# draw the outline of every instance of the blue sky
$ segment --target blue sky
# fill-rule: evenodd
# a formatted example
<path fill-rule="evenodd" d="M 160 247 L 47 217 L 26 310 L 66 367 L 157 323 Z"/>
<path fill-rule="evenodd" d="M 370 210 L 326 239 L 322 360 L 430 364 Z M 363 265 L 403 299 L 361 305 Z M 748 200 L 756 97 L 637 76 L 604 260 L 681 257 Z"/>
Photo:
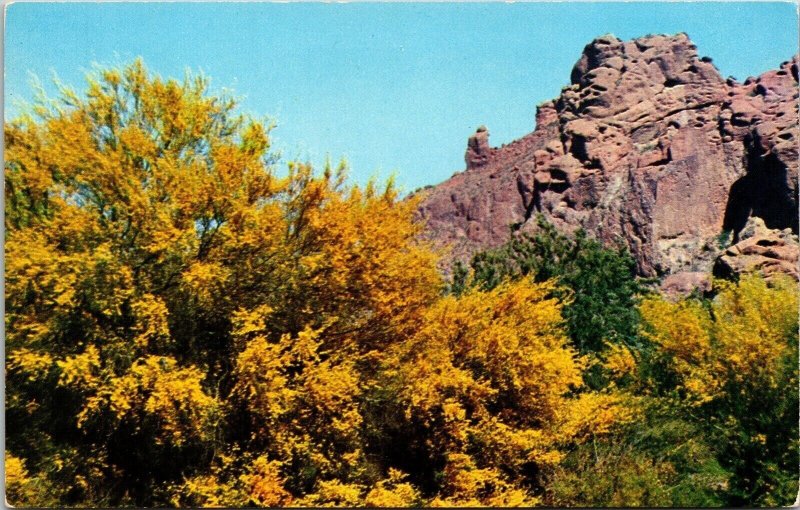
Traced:
<path fill-rule="evenodd" d="M 711 56 L 723 76 L 733 75 L 740 80 L 777 66 L 798 50 L 797 9 L 794 3 L 441 3 L 437 4 L 203 3 L 13 3 L 6 10 L 5 73 L 6 119 L 20 112 L 15 103 L 31 99 L 30 73 L 47 83 L 53 75 L 81 91 L 85 72 L 95 63 L 106 65 L 123 64 L 140 55 L 151 70 L 163 76 L 183 77 L 184 69 L 201 70 L 212 78 L 213 89 L 233 89 L 243 111 L 278 122 L 272 141 L 286 159 L 298 158 L 320 164 L 328 155 L 335 161 L 343 157 L 350 162 L 352 179 L 362 183 L 372 176 L 384 178 L 393 173 L 405 190 L 442 181 L 462 168 L 467 137 L 481 124 L 488 126 L 493 146 L 509 142 L 533 130 L 535 105 L 559 94 L 584 46 L 596 36 L 609 32 L 626 39 L 652 33 L 688 32 L 702 55 Z"/>

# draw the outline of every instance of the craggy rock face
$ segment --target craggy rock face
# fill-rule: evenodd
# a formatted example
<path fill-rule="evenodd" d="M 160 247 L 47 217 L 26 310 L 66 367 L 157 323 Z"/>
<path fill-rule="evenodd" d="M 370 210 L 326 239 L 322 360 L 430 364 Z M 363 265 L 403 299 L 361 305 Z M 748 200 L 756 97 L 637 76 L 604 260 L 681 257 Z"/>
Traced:
<path fill-rule="evenodd" d="M 701 58 L 685 33 L 672 36 L 652 36 L 625 42 L 610 36 L 600 37 L 587 46 L 571 73 L 571 83 L 555 101 L 539 105 L 535 132 L 501 148 L 490 148 L 485 127 L 469 139 L 466 156 L 467 170 L 430 190 L 420 207 L 420 216 L 427 221 L 429 236 L 442 246 L 450 246 L 455 259 L 465 260 L 477 250 L 502 244 L 514 231 L 534 228 L 532 217 L 539 213 L 564 231 L 581 227 L 607 244 L 623 243 L 637 260 L 639 273 L 646 276 L 709 271 L 723 248 L 719 240 L 731 231 L 735 243 L 749 216 L 762 217 L 767 228 L 797 231 L 798 203 L 798 58 L 743 84 L 723 80 L 709 58 Z"/>

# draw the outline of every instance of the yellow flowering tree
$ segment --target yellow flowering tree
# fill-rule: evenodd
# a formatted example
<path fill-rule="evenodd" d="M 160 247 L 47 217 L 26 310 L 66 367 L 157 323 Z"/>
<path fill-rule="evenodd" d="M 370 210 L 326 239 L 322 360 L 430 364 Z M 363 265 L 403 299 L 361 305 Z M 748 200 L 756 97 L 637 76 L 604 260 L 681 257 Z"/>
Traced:
<path fill-rule="evenodd" d="M 798 289 L 796 282 L 788 277 L 767 282 L 757 275 L 745 275 L 737 282 L 717 282 L 718 295 L 708 304 L 690 300 L 672 303 L 655 296 L 641 304 L 645 335 L 655 346 L 653 363 L 659 367 L 658 378 L 650 382 L 653 388 L 676 396 L 691 416 L 707 426 L 707 434 L 717 446 L 721 464 L 731 471 L 728 505 L 751 504 L 778 505 L 791 501 L 796 491 L 798 449 L 797 424 Z"/>
<path fill-rule="evenodd" d="M 563 304 L 552 296 L 555 287 L 549 283 L 538 284 L 524 279 L 488 291 L 472 290 L 459 297 L 446 296 L 429 309 L 424 324 L 410 340 L 398 346 L 397 376 L 402 382 L 400 397 L 405 406 L 405 419 L 418 428 L 418 434 L 425 438 L 427 461 L 442 474 L 442 482 L 433 504 L 447 506 L 528 506 L 541 503 L 540 495 L 545 474 L 560 462 L 567 449 L 634 418 L 620 394 L 588 391 L 583 387 L 582 372 L 585 362 L 570 344 L 565 332 L 561 310 Z"/>
<path fill-rule="evenodd" d="M 291 162 L 287 172 L 276 172 L 269 150 L 269 125 L 235 114 L 233 99 L 207 95 L 208 80 L 190 76 L 182 82 L 151 76 L 139 61 L 121 69 L 104 70 L 90 77 L 85 96 L 62 87 L 58 100 L 41 99 L 26 115 L 6 125 L 6 301 L 9 449 L 23 455 L 28 469 L 60 482 L 74 480 L 59 500 L 64 504 L 153 504 L 183 490 L 210 471 L 233 446 L 252 456 L 251 464 L 225 464 L 237 500 L 265 506 L 285 501 L 283 483 L 299 497 L 337 479 L 375 484 L 383 475 L 363 477 L 363 454 L 360 442 L 360 388 L 374 377 L 374 368 L 389 346 L 417 328 L 426 307 L 438 297 L 440 284 L 434 253 L 416 241 L 420 226 L 412 221 L 414 201 L 400 201 L 393 185 L 346 186 L 344 166 L 317 174 L 307 165 Z"/>

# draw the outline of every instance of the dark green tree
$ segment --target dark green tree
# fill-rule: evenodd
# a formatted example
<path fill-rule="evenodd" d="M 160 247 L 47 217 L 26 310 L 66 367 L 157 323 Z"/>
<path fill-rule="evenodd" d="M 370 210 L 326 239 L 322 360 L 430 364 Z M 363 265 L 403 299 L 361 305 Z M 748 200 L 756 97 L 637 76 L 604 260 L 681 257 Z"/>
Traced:
<path fill-rule="evenodd" d="M 494 288 L 505 279 L 513 279 L 529 276 L 539 283 L 556 278 L 562 285 L 562 297 L 572 300 L 564 312 L 572 340 L 581 352 L 596 352 L 602 350 L 604 341 L 621 342 L 633 347 L 637 342 L 638 323 L 637 298 L 645 289 L 636 276 L 634 260 L 623 247 L 607 248 L 581 230 L 570 236 L 561 233 L 541 216 L 537 220 L 536 232 L 517 234 L 501 247 L 476 254 L 470 263 L 473 271 L 472 284 L 484 289 Z"/>
<path fill-rule="evenodd" d="M 453 266 L 450 281 L 446 289 L 447 292 L 456 296 L 460 296 L 469 286 L 469 271 L 466 265 L 460 261 L 456 261 Z"/>

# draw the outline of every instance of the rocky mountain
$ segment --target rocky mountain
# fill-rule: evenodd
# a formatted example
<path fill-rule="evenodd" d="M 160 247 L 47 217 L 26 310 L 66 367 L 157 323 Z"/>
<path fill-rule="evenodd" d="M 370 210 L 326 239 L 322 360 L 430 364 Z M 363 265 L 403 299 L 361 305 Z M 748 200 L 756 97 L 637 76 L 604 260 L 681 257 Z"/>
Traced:
<path fill-rule="evenodd" d="M 438 245 L 451 247 L 454 259 L 466 260 L 477 250 L 502 244 L 514 232 L 535 228 L 535 216 L 539 214 L 567 232 L 581 227 L 606 244 L 622 243 L 631 250 L 642 276 L 671 276 L 675 285 L 691 284 L 699 273 L 734 271 L 766 265 L 797 275 L 798 191 L 798 56 L 776 69 L 742 82 L 722 78 L 710 58 L 698 56 L 696 47 L 684 33 L 672 36 L 656 35 L 624 42 L 608 34 L 588 43 L 571 73 L 571 82 L 556 99 L 538 106 L 535 131 L 501 148 L 490 147 L 488 130 L 482 126 L 467 142 L 466 170 L 427 191 L 418 213 L 427 222 L 428 234 Z M 762 259 L 734 260 L 746 252 L 757 257 L 758 238 L 764 243 L 779 240 L 782 250 L 761 250 Z M 745 239 L 741 235 L 750 218 L 760 218 L 758 232 Z"/>

